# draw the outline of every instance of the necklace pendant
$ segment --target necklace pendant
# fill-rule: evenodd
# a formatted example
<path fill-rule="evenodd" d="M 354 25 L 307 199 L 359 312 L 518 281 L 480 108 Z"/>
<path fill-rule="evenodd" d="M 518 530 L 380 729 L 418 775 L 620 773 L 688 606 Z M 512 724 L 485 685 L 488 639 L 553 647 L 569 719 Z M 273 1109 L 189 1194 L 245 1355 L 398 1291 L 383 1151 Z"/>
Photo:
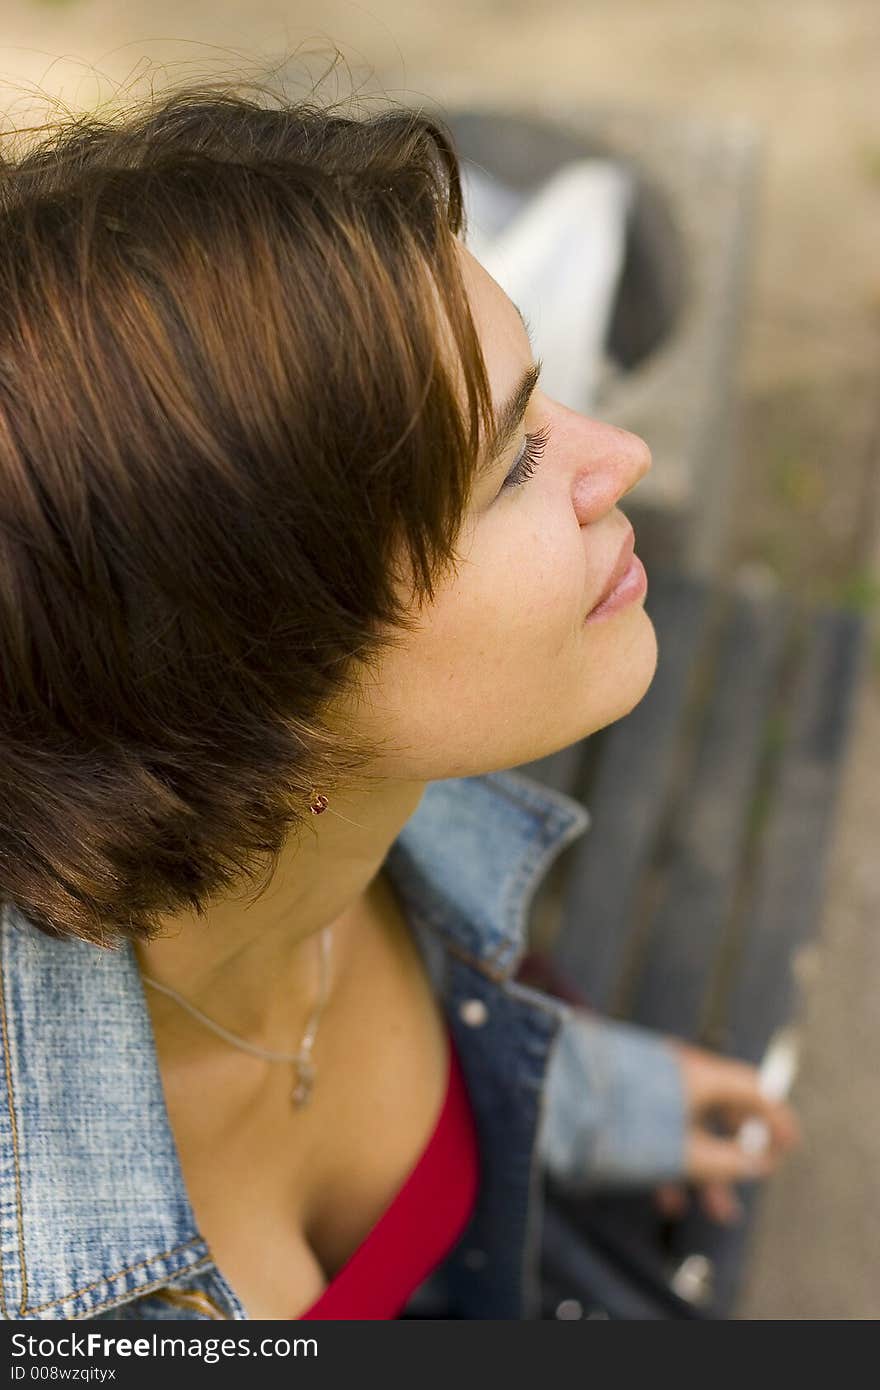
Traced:
<path fill-rule="evenodd" d="M 301 1107 L 307 1103 L 311 1095 L 315 1077 L 315 1068 L 312 1062 L 307 1059 L 297 1061 L 298 1079 L 291 1093 L 291 1100 L 296 1107 Z"/>

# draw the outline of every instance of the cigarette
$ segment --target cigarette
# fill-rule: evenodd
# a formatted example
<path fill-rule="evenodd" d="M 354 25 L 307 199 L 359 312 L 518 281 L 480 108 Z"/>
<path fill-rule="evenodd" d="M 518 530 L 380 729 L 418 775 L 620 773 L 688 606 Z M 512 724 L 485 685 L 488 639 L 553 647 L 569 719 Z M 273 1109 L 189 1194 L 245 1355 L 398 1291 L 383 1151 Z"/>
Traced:
<path fill-rule="evenodd" d="M 797 1072 L 799 1059 L 799 1039 L 795 1029 L 785 1026 L 772 1036 L 759 1069 L 758 1087 L 763 1096 L 772 1101 L 782 1101 L 787 1098 Z M 757 1118 L 750 1118 L 743 1123 L 737 1134 L 737 1141 L 741 1149 L 750 1156 L 759 1156 L 765 1152 L 769 1144 L 770 1136 L 766 1122 Z"/>

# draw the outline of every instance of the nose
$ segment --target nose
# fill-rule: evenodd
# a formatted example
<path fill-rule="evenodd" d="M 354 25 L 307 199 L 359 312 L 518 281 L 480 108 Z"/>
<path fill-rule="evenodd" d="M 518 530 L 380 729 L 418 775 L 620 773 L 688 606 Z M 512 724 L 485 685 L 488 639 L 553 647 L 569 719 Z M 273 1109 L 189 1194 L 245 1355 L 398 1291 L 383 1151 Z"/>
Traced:
<path fill-rule="evenodd" d="M 573 479 L 572 494 L 581 516 L 581 522 L 594 520 L 613 508 L 620 499 L 635 488 L 651 468 L 653 462 L 650 447 L 642 437 L 623 428 L 596 421 L 588 421 L 583 443 L 579 449 Z"/>

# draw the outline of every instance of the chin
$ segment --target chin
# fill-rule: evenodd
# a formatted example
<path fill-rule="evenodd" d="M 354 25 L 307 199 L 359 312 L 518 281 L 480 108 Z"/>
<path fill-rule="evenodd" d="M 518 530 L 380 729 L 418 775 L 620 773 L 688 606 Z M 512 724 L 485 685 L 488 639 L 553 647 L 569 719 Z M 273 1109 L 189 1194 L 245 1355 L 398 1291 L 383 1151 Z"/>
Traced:
<path fill-rule="evenodd" d="M 658 664 L 659 652 L 655 629 L 644 609 L 639 609 L 641 639 L 630 648 L 625 663 L 627 690 L 621 693 L 624 698 L 619 711 L 613 718 L 618 720 L 631 712 L 642 700 L 652 685 Z"/>
<path fill-rule="evenodd" d="M 644 610 L 639 609 L 638 633 L 632 638 L 632 628 L 623 655 L 615 661 L 614 674 L 606 699 L 602 700 L 591 727 L 579 736 L 585 737 L 625 717 L 640 703 L 652 685 L 658 662 L 658 646 L 654 627 Z"/>
<path fill-rule="evenodd" d="M 557 729 L 554 737 L 548 737 L 549 730 L 534 719 L 529 721 L 527 734 L 536 737 L 545 735 L 540 742 L 527 742 L 515 747 L 509 747 L 495 758 L 490 766 L 447 772 L 446 776 L 478 775 L 490 771 L 511 769 L 552 755 L 622 719 L 638 705 L 650 689 L 657 668 L 658 652 L 655 629 L 643 609 L 637 625 L 630 625 L 629 639 L 622 647 L 622 655 L 614 657 L 613 672 L 606 671 L 600 690 L 598 681 L 593 681 L 588 707 L 576 707 L 576 693 L 572 693 L 569 709 L 571 722 L 567 729 Z"/>
<path fill-rule="evenodd" d="M 540 731 L 531 726 L 530 733 L 544 733 L 544 741 L 518 747 L 514 757 L 509 751 L 505 760 L 498 760 L 490 770 L 516 767 L 545 758 L 570 746 L 627 716 L 647 695 L 658 666 L 658 644 L 651 620 L 643 609 L 639 609 L 630 628 L 630 638 L 623 648 L 614 647 L 613 657 L 606 653 L 605 664 L 597 652 L 594 659 L 602 674 L 602 681 L 592 681 L 587 709 L 580 707 L 580 718 L 573 702 L 570 707 L 571 724 L 564 730 L 557 729 L 555 734 L 548 738 L 548 730 Z"/>

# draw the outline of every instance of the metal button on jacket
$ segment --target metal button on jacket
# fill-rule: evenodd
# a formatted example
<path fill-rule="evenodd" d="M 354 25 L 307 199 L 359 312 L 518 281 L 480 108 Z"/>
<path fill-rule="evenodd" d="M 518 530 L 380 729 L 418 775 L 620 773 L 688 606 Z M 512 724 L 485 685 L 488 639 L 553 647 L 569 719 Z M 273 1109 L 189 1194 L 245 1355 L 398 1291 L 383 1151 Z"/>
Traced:
<path fill-rule="evenodd" d="M 562 1300 L 557 1306 L 555 1312 L 556 1319 L 563 1320 L 571 1320 L 582 1319 L 584 1315 L 583 1307 L 579 1300 L 572 1298 L 568 1298 Z"/>
<path fill-rule="evenodd" d="M 463 1000 L 459 1007 L 459 1014 L 462 1020 L 470 1026 L 475 1027 L 485 1024 L 489 1016 L 488 1008 L 482 1000 L 477 998 Z"/>

